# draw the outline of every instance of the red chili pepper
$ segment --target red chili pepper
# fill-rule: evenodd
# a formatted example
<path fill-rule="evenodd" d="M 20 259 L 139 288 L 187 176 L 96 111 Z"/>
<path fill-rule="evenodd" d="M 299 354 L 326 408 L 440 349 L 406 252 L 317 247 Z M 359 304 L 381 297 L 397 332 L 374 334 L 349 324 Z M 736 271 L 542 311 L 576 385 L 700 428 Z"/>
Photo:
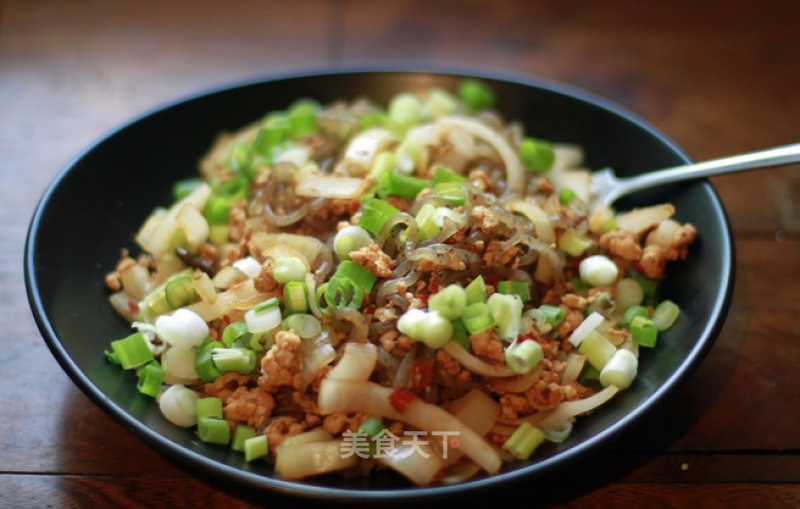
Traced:
<path fill-rule="evenodd" d="M 367 314 L 374 314 L 374 313 L 376 310 L 376 305 L 374 304 L 372 304 L 365 308 L 364 313 Z"/>
<path fill-rule="evenodd" d="M 568 267 L 575 270 L 578 270 L 581 262 L 586 257 L 584 256 L 579 256 L 577 257 L 570 257 L 567 262 Z"/>
<path fill-rule="evenodd" d="M 402 413 L 405 409 L 417 396 L 411 392 L 405 389 L 399 388 L 393 391 L 389 396 L 389 401 L 393 408 L 399 412 Z"/>
<path fill-rule="evenodd" d="M 516 342 L 518 343 L 522 343 L 523 341 L 530 340 L 535 340 L 540 343 L 540 339 L 534 332 L 530 332 L 528 333 L 523 335 L 519 335 L 517 338 Z"/>
<path fill-rule="evenodd" d="M 352 215 L 359 209 L 360 205 L 360 201 L 357 199 L 352 199 L 349 205 L 349 213 Z"/>
<path fill-rule="evenodd" d="M 437 293 L 439 290 L 439 285 L 435 281 L 431 280 L 428 285 L 428 291 L 431 293 Z"/>
<path fill-rule="evenodd" d="M 138 315 L 140 309 L 137 303 L 131 300 L 129 300 L 127 304 L 128 304 L 128 308 L 129 312 L 133 315 Z"/>
<path fill-rule="evenodd" d="M 484 280 L 486 284 L 492 285 L 495 286 L 500 282 L 501 278 L 501 276 L 497 274 L 493 274 L 485 276 L 484 275 Z"/>
<path fill-rule="evenodd" d="M 410 366 L 410 377 L 412 388 L 419 390 L 423 389 L 431 385 L 433 381 L 433 362 L 428 360 L 414 360 Z"/>

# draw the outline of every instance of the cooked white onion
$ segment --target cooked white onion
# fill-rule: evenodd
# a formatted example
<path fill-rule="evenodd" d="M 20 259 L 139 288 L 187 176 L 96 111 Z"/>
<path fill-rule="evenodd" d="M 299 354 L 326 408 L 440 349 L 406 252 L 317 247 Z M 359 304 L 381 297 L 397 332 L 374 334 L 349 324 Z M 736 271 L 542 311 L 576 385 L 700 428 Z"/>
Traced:
<path fill-rule="evenodd" d="M 578 347 L 587 335 L 603 322 L 604 316 L 597 312 L 593 312 L 583 320 L 583 321 L 572 333 L 569 339 L 569 341 L 573 346 Z"/>
<path fill-rule="evenodd" d="M 426 442 L 422 439 L 417 446 L 418 450 L 408 445 L 399 444 L 384 455 L 376 458 L 377 463 L 391 468 L 418 485 L 426 485 L 431 483 L 443 466 L 443 462 Z"/>
<path fill-rule="evenodd" d="M 183 206 L 190 206 L 198 211 L 202 210 L 211 192 L 211 188 L 206 184 L 202 184 L 190 194 L 173 205 L 167 212 L 160 216 L 156 224 L 149 219 L 138 233 L 136 239 L 137 243 L 156 258 L 160 258 L 168 251 L 170 243 L 178 226 L 177 217 Z"/>
<path fill-rule="evenodd" d="M 208 239 L 210 232 L 210 228 L 208 223 L 200 210 L 189 204 L 185 204 L 179 210 L 176 216 L 176 222 L 186 238 L 186 249 L 191 252 L 195 252 L 200 245 Z"/>
<path fill-rule="evenodd" d="M 190 349 L 188 348 L 198 347 L 209 334 L 209 329 L 205 320 L 196 313 L 190 310 L 182 308 L 175 311 L 169 315 L 162 315 L 157 318 L 155 322 L 155 326 L 159 337 L 175 348 Z"/>
<path fill-rule="evenodd" d="M 306 172 L 297 175 L 295 179 L 295 192 L 298 196 L 311 197 L 318 197 L 336 199 L 352 199 L 361 195 L 368 184 L 367 179 L 332 175 L 326 175 L 310 172 Z"/>
<path fill-rule="evenodd" d="M 120 272 L 120 278 L 125 292 L 133 299 L 139 301 L 143 299 L 150 290 L 151 285 L 149 272 L 147 268 L 137 263 L 123 268 Z"/>
<path fill-rule="evenodd" d="M 319 255 L 325 249 L 325 245 L 318 239 L 314 237 L 303 235 L 284 233 L 268 233 L 260 232 L 253 235 L 249 244 L 250 253 L 261 253 L 263 258 L 269 256 L 275 259 L 285 256 L 293 256 L 298 257 L 304 261 L 308 270 L 312 266 Z"/>
<path fill-rule="evenodd" d="M 276 448 L 276 455 L 275 472 L 277 476 L 286 479 L 299 479 L 342 470 L 357 466 L 359 457 L 355 454 L 345 457 L 342 453 L 342 440 L 333 440 L 322 442 L 303 443 L 286 446 L 282 444 Z"/>
<path fill-rule="evenodd" d="M 324 331 L 315 338 L 303 339 L 299 350 L 302 363 L 301 382 L 301 390 L 304 391 L 314 378 L 318 370 L 331 363 L 336 359 L 336 352 L 331 344 L 328 333 Z"/>
<path fill-rule="evenodd" d="M 333 436 L 329 432 L 319 429 L 302 433 L 286 438 L 281 444 L 281 446 L 290 446 L 306 444 L 310 443 L 323 442 L 334 440 Z"/>
<path fill-rule="evenodd" d="M 347 174 L 357 177 L 367 175 L 372 167 L 375 157 L 381 152 L 390 146 L 396 141 L 392 134 L 388 130 L 379 128 L 371 128 L 361 132 L 351 140 L 345 151 L 343 159 L 346 164 Z"/>
<path fill-rule="evenodd" d="M 236 312 L 249 309 L 261 302 L 278 295 L 275 293 L 263 293 L 255 289 L 252 278 L 240 283 L 236 284 L 226 291 L 218 293 L 216 300 L 212 303 L 201 300 L 185 308 L 195 312 L 208 323 L 225 315 L 242 314 Z"/>
<path fill-rule="evenodd" d="M 378 354 L 378 349 L 373 343 L 347 343 L 344 348 L 344 353 L 335 367 L 327 374 L 327 378 L 350 380 L 368 380 L 376 365 Z"/>
<path fill-rule="evenodd" d="M 451 341 L 443 347 L 443 350 L 456 360 L 465 368 L 474 373 L 488 377 L 509 377 L 518 375 L 505 366 L 491 365 L 474 356 L 455 341 Z"/>
<path fill-rule="evenodd" d="M 532 222 L 534 226 L 536 237 L 540 240 L 546 243 L 551 244 L 556 241 L 556 237 L 552 222 L 544 210 L 532 202 L 520 199 L 516 199 L 510 201 L 506 206 L 509 211 L 522 214 Z"/>
<path fill-rule="evenodd" d="M 561 384 L 566 385 L 577 380 L 581 373 L 585 364 L 586 358 L 584 355 L 572 352 L 567 356 L 566 365 L 561 377 Z"/>
<path fill-rule="evenodd" d="M 632 232 L 637 235 L 639 235 L 655 227 L 675 213 L 675 207 L 671 204 L 667 203 L 643 208 L 638 208 L 618 215 L 616 219 L 616 225 L 620 229 Z"/>
<path fill-rule="evenodd" d="M 195 271 L 193 279 L 193 287 L 199 297 L 204 301 L 213 304 L 217 297 L 217 292 L 212 280 L 207 273 L 200 271 Z"/>
<path fill-rule="evenodd" d="M 498 403 L 484 392 L 474 387 L 471 391 L 461 398 L 453 401 L 448 410 L 463 423 L 474 431 L 480 436 L 485 436 L 495 423 L 499 414 L 500 408 Z"/>
<path fill-rule="evenodd" d="M 344 412 L 364 412 L 395 420 L 399 420 L 422 431 L 433 432 L 458 431 L 461 452 L 472 459 L 489 473 L 497 473 L 502 462 L 496 450 L 474 431 L 452 415 L 440 407 L 415 398 L 400 412 L 393 407 L 389 400 L 394 390 L 368 381 L 357 381 L 324 379 L 321 384 L 318 399 L 318 406 L 321 413 L 327 414 L 339 411 Z"/>
<path fill-rule="evenodd" d="M 512 149 L 507 140 L 494 130 L 476 120 L 456 116 L 451 117 L 441 117 L 436 123 L 444 126 L 457 127 L 477 138 L 481 139 L 493 147 L 501 158 L 505 166 L 507 187 L 512 191 L 519 195 L 523 194 L 525 190 L 525 177 L 524 170 L 516 152 Z"/>

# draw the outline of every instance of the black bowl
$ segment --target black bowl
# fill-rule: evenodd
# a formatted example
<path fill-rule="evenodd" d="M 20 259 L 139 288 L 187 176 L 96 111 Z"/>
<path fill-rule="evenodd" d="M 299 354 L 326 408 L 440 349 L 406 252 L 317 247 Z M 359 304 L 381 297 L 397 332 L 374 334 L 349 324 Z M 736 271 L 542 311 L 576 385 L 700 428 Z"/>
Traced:
<path fill-rule="evenodd" d="M 688 261 L 669 267 L 661 295 L 677 302 L 685 317 L 664 335 L 656 351 L 644 353 L 636 383 L 599 411 L 580 420 L 567 443 L 545 445 L 530 463 L 509 467 L 499 475 L 481 478 L 456 486 L 412 487 L 391 472 L 356 480 L 332 476 L 292 483 L 274 477 L 268 465 L 247 465 L 239 454 L 230 454 L 226 448 L 202 444 L 190 431 L 173 426 L 162 417 L 152 400 L 137 393 L 133 375 L 105 362 L 103 354 L 110 341 L 127 335 L 130 330 L 108 305 L 103 275 L 114 267 L 121 247 L 135 248 L 131 237 L 154 206 L 169 203 L 173 181 L 196 174 L 196 163 L 220 131 L 238 128 L 268 111 L 283 108 L 299 97 L 314 97 L 323 102 L 366 95 L 384 104 L 397 91 L 434 86 L 453 89 L 464 73 L 348 71 L 291 76 L 243 84 L 189 98 L 140 117 L 113 132 L 87 150 L 62 172 L 44 195 L 31 222 L 25 256 L 25 273 L 29 299 L 38 325 L 51 351 L 74 382 L 96 403 L 134 433 L 163 454 L 223 479 L 306 497 L 345 500 L 406 500 L 474 492 L 514 481 L 537 479 L 553 470 L 575 464 L 631 426 L 683 381 L 705 356 L 722 325 L 732 291 L 734 256 L 731 234 L 724 210 L 710 183 L 702 181 L 647 192 L 620 203 L 620 208 L 670 201 L 677 207 L 677 219 L 694 223 L 701 235 Z M 675 165 L 690 160 L 678 146 L 638 117 L 605 100 L 566 86 L 527 79 L 480 76 L 492 86 L 498 98 L 497 108 L 508 118 L 522 120 L 531 135 L 584 145 L 590 168 L 611 166 L 624 175 Z"/>

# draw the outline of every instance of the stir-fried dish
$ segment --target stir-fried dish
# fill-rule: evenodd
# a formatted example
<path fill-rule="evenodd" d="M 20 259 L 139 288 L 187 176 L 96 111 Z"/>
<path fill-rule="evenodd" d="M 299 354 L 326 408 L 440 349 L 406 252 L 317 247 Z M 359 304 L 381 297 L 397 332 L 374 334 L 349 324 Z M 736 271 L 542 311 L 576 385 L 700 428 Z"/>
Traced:
<path fill-rule="evenodd" d="M 668 261 L 683 259 L 697 234 L 694 226 L 673 220 L 674 206 L 663 204 L 620 213 L 593 202 L 581 148 L 530 137 L 519 123 L 506 121 L 494 108 L 494 93 L 480 81 L 464 80 L 454 92 L 436 89 L 399 93 L 384 107 L 363 99 L 322 105 L 312 100 L 299 101 L 233 133 L 222 135 L 200 162 L 200 177 L 175 183 L 173 205 L 153 211 L 135 237 L 141 253 L 125 253 L 106 281 L 114 308 L 133 325 L 134 334 L 112 342 L 106 358 L 137 374 L 139 392 L 155 398 L 166 420 L 195 432 L 198 440 L 239 451 L 247 461 L 268 461 L 282 478 L 299 479 L 327 473 L 366 474 L 375 469 L 393 469 L 417 485 L 460 482 L 482 472 L 496 474 L 505 462 L 535 460 L 535 450 L 547 442 L 567 441 L 577 417 L 595 409 L 636 382 L 640 348 L 655 349 L 659 334 L 679 318 L 680 310 L 670 300 L 658 301 L 657 288 Z"/>

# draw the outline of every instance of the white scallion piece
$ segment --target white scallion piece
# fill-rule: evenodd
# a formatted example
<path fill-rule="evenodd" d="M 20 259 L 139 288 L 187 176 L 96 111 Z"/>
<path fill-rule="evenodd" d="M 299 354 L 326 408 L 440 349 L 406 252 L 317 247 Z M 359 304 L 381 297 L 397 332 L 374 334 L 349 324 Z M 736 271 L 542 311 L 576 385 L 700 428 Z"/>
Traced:
<path fill-rule="evenodd" d="M 186 349 L 199 346 L 209 333 L 209 328 L 205 321 L 197 314 L 187 309 L 179 309 L 170 315 L 164 315 L 160 316 L 156 319 L 155 326 L 159 337 L 175 348 L 181 348 Z"/>
<path fill-rule="evenodd" d="M 159 396 L 159 406 L 162 413 L 169 421 L 178 426 L 185 427 L 192 427 L 197 423 L 196 406 L 196 402 L 199 396 L 194 391 L 182 385 L 178 384 L 170 387 L 163 393 Z"/>
<path fill-rule="evenodd" d="M 627 349 L 618 349 L 611 357 L 601 371 L 599 378 L 600 382 L 604 387 L 615 386 L 621 389 L 627 389 L 632 383 L 636 376 L 638 367 L 638 361 L 635 355 Z"/>
<path fill-rule="evenodd" d="M 255 278 L 260 273 L 261 269 L 261 264 L 254 258 L 249 256 L 233 262 L 233 267 L 240 271 L 245 275 L 250 278 Z"/>
<path fill-rule="evenodd" d="M 587 316 L 584 320 L 572 333 L 568 341 L 575 347 L 579 346 L 587 335 L 603 322 L 604 318 L 600 313 L 594 312 Z"/>

